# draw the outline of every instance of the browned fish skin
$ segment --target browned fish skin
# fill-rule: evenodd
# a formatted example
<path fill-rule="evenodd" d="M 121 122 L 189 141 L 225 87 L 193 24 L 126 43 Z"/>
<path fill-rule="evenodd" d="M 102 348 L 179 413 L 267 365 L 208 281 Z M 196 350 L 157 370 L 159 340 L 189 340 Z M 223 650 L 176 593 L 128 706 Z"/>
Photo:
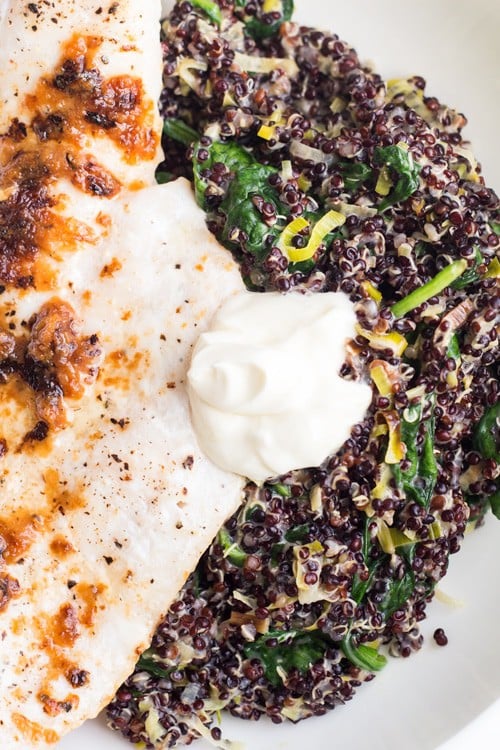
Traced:
<path fill-rule="evenodd" d="M 29 122 L 12 121 L 6 133 L 0 136 L 0 193 L 7 196 L 0 204 L 0 283 L 24 288 L 34 286 L 38 289 L 43 282 L 43 273 L 36 274 L 38 256 L 52 255 L 54 240 L 67 251 L 82 239 L 93 240 L 77 225 L 66 226 L 54 210 L 61 201 L 53 187 L 55 181 L 65 177 L 81 191 L 105 198 L 115 197 L 122 187 L 116 177 L 90 155 L 80 152 L 86 139 L 103 133 L 122 150 L 124 159 L 132 164 L 142 160 L 154 159 L 158 149 L 159 135 L 154 129 L 154 103 L 146 97 L 141 80 L 127 75 L 105 78 L 96 62 L 103 39 L 75 34 L 64 46 L 56 69 L 41 79 L 26 99 Z"/>

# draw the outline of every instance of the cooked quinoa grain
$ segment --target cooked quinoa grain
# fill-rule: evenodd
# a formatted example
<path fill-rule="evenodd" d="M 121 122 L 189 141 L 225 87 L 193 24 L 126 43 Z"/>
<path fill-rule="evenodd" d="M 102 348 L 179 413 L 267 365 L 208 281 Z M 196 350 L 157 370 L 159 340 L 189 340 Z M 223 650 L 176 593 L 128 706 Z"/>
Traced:
<path fill-rule="evenodd" d="M 386 82 L 359 61 L 356 52 L 336 35 L 297 25 L 291 19 L 292 4 L 285 0 L 269 13 L 267 2 L 194 2 L 179 2 L 163 25 L 164 71 L 165 160 L 157 176 L 163 181 L 182 175 L 192 180 L 212 232 L 235 254 L 250 290 L 344 291 L 355 305 L 358 321 L 357 336 L 348 346 L 342 377 L 365 379 L 373 384 L 372 406 L 341 449 L 318 467 L 291 472 L 258 488 L 248 483 L 244 505 L 223 527 L 158 628 L 151 645 L 108 709 L 109 723 L 132 742 L 172 747 L 204 735 L 227 748 L 216 722 L 220 708 L 254 721 L 265 714 L 275 723 L 319 715 L 347 701 L 386 664 L 387 655 L 407 657 L 423 645 L 419 627 L 437 585 L 460 546 L 467 524 L 479 526 L 489 507 L 500 517 L 498 425 L 499 207 L 497 195 L 484 184 L 480 169 L 462 132 L 466 118 L 428 95 L 421 77 Z M 440 628 L 433 635 L 439 646 L 448 642 Z"/>

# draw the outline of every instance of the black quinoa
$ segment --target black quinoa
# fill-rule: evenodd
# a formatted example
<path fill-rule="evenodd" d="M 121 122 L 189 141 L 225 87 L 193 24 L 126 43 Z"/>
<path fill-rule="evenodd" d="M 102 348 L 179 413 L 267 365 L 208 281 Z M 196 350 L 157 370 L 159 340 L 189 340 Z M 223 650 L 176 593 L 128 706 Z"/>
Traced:
<path fill-rule="evenodd" d="M 390 376 L 390 393 L 375 391 L 370 410 L 339 451 L 319 467 L 290 473 L 259 488 L 248 484 L 244 506 L 226 523 L 162 621 L 147 652 L 108 708 L 109 724 L 133 742 L 171 747 L 209 733 L 214 743 L 224 745 L 216 718 L 221 707 L 247 720 L 267 715 L 275 723 L 320 715 L 351 699 L 361 683 L 372 679 L 378 665 L 361 657 L 376 654 L 380 643 L 390 655 L 406 657 L 423 646 L 419 626 L 452 554 L 459 550 L 467 523 L 480 525 L 492 497 L 498 494 L 499 462 L 478 450 L 478 427 L 498 402 L 498 285 L 499 207 L 497 195 L 486 185 L 462 131 L 466 118 L 425 93 L 425 81 L 418 76 L 388 85 L 371 69 L 361 64 L 355 50 L 333 33 L 321 32 L 263 12 L 261 0 L 241 4 L 218 0 L 223 20 L 220 28 L 193 2 L 178 2 L 163 27 L 164 68 L 163 114 L 167 121 L 180 121 L 197 133 L 197 144 L 165 137 L 162 177 L 201 175 L 208 226 L 235 254 L 249 288 L 258 291 L 279 290 L 344 291 L 354 303 L 360 326 L 341 374 L 347 378 L 369 377 L 377 366 Z M 259 164 L 270 167 L 266 190 L 252 194 L 252 204 L 264 227 L 260 252 L 252 252 L 246 228 L 231 223 L 223 204 L 236 174 L 209 155 L 213 143 L 239 144 Z M 324 213 L 331 208 L 347 216 L 341 231 L 328 236 L 308 262 L 292 263 L 280 249 L 275 228 L 297 216 Z M 386 464 L 388 432 L 401 430 L 413 409 L 420 408 L 420 422 L 414 434 L 413 462 L 422 461 L 431 435 L 434 476 L 427 502 L 400 480 L 412 465 L 409 448 L 397 467 Z M 400 144 L 418 166 L 418 182 L 410 194 L 380 212 L 380 150 Z M 400 317 L 393 315 L 390 307 L 462 258 L 468 265 L 461 282 L 449 285 Z M 234 62 L 240 54 L 295 62 L 294 74 L 278 69 L 253 74 Z M 400 336 L 409 344 L 402 353 L 392 344 Z M 448 641 L 440 628 L 433 635 L 439 646 Z M 307 244 L 307 236 L 295 236 L 295 248 Z M 262 22 L 271 32 L 262 37 Z"/>
<path fill-rule="evenodd" d="M 442 646 L 446 646 L 448 643 L 448 638 L 445 632 L 442 628 L 438 628 L 433 632 L 433 637 L 437 645 Z"/>

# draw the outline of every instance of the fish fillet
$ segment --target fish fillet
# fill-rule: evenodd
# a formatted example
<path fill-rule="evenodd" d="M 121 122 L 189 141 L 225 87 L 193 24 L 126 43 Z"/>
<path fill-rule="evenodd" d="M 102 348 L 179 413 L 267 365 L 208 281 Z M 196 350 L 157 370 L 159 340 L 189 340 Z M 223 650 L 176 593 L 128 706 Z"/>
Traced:
<path fill-rule="evenodd" d="M 153 173 L 160 156 L 160 121 L 155 107 L 161 87 L 161 54 L 158 39 L 159 2 L 136 0 L 101 3 L 89 0 L 25 3 L 20 0 L 0 0 L 0 481 L 2 496 L 0 517 L 0 745 L 3 750 L 51 747 L 68 731 L 99 712 L 132 669 L 158 621 L 226 517 L 240 502 L 242 478 L 220 471 L 201 453 L 190 422 L 185 380 L 191 349 L 221 301 L 243 288 L 237 266 L 209 233 L 186 180 L 155 186 Z"/>

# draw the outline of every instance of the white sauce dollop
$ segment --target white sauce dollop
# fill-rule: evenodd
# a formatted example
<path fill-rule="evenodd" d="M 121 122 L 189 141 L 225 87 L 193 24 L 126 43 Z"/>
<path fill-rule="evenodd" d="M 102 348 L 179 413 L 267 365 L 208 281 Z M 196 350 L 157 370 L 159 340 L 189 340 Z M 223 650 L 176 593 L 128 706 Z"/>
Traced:
<path fill-rule="evenodd" d="M 345 380 L 338 375 L 346 356 L 345 342 L 355 336 L 355 312 L 347 296 L 341 293 L 300 294 L 254 293 L 243 291 L 225 301 L 215 314 L 209 330 L 200 336 L 194 349 L 188 376 L 188 390 L 194 427 L 201 447 L 209 458 L 221 468 L 240 474 L 258 483 L 293 469 L 317 466 L 349 438 L 352 427 L 363 419 L 371 401 L 371 387 L 365 383 Z"/>

